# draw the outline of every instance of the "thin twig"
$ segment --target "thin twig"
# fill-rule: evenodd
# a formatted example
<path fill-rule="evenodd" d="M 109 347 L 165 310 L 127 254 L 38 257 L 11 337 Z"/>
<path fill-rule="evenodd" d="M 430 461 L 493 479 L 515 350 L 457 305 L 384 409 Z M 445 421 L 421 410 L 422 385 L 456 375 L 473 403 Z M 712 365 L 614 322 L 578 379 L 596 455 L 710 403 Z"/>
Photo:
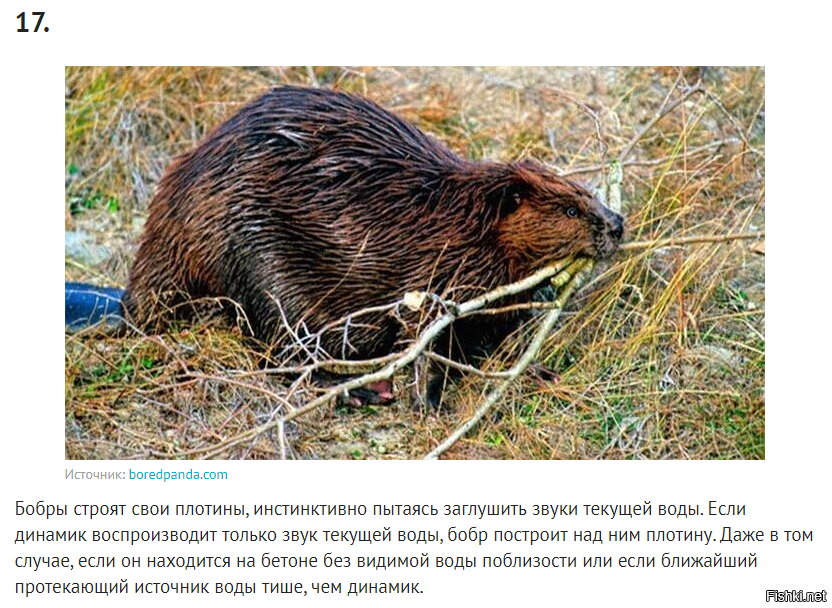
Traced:
<path fill-rule="evenodd" d="M 205 381 L 211 381 L 219 383 L 223 383 L 235 386 L 263 394 L 271 399 L 283 404 L 287 408 L 292 409 L 291 404 L 282 396 L 268 389 L 236 380 L 232 378 L 209 375 L 195 372 L 188 372 L 186 375 L 192 378 Z"/>
<path fill-rule="evenodd" d="M 654 159 L 634 159 L 621 162 L 622 167 L 639 166 L 660 166 L 670 162 L 674 162 L 678 159 L 684 158 L 680 155 L 676 154 Z M 736 143 L 740 141 L 738 138 L 727 138 L 696 147 L 688 149 L 686 153 L 688 157 L 696 156 L 727 144 Z M 599 164 L 579 167 L 563 170 L 557 170 L 559 176 L 566 177 L 578 174 L 595 173 L 609 169 L 609 163 Z"/>
<path fill-rule="evenodd" d="M 678 246 L 702 243 L 717 243 L 738 240 L 744 240 L 765 238 L 765 230 L 760 232 L 732 234 L 724 235 L 704 235 L 658 239 L 647 241 L 638 241 L 626 243 L 620 246 L 620 250 L 625 252 L 654 249 L 671 246 Z"/>
<path fill-rule="evenodd" d="M 464 364 L 443 356 L 431 351 L 424 354 L 429 358 L 452 368 L 484 378 L 503 378 L 508 376 L 510 372 L 486 372 L 470 365 Z"/>
<path fill-rule="evenodd" d="M 521 311 L 538 310 L 549 311 L 553 306 L 552 302 L 545 301 L 538 301 L 536 302 L 525 302 L 494 308 L 482 309 L 470 312 L 460 316 L 460 318 L 477 315 L 496 315 Z"/>
<path fill-rule="evenodd" d="M 619 162 L 625 161 L 635 146 L 648 131 L 661 119 L 687 100 L 692 95 L 705 92 L 705 90 L 698 82 L 695 86 L 689 89 L 678 99 L 672 103 L 667 104 L 667 98 L 656 113 L 646 125 L 640 130 L 636 134 L 625 146 L 620 153 L 618 157 Z"/>

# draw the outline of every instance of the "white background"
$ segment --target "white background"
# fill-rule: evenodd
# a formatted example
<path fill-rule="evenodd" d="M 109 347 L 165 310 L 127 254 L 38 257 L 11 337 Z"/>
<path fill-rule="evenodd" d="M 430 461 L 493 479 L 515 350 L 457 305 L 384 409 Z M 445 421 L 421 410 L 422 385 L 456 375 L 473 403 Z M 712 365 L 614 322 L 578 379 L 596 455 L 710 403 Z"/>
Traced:
<path fill-rule="evenodd" d="M 780 7 L 784 14 L 769 14 L 763 5 L 733 9 L 727 2 L 594 4 L 581 8 L 548 4 L 420 2 L 373 4 L 360 2 L 268 3 L 268 9 L 234 1 L 224 11 L 209 4 L 40 2 L 4 4 L 0 15 L 2 46 L 2 202 L 2 336 L 3 464 L 1 594 L 5 606 L 105 602 L 170 604 L 195 600 L 216 606 L 232 600 L 223 596 L 133 596 L 134 582 L 211 581 L 258 583 L 256 595 L 232 601 L 250 605 L 290 601 L 335 606 L 346 600 L 348 582 L 419 581 L 423 595 L 361 597 L 357 601 L 437 606 L 466 601 L 489 607 L 517 601 L 593 605 L 751 606 L 764 604 L 766 589 L 830 590 L 829 459 L 829 268 L 828 65 L 819 59 L 828 53 L 828 34 L 819 29 L 827 21 L 795 1 Z M 323 462 L 89 463 L 64 461 L 63 434 L 61 273 L 64 183 L 64 65 L 268 65 L 467 64 L 705 64 L 766 65 L 769 180 L 767 311 L 768 326 L 766 462 Z M 230 544 L 153 546 L 81 543 L 13 544 L 16 529 L 71 529 L 362 530 L 378 528 L 439 530 L 442 535 L 453 525 L 491 529 L 570 530 L 566 543 L 417 546 L 408 543 L 356 546 Z M 67 504 L 157 503 L 316 504 L 432 503 L 441 509 L 443 504 L 578 504 L 581 516 L 548 521 L 542 518 L 303 518 L 247 519 L 60 518 L 14 517 L 15 500 Z M 118 556 L 211 555 L 256 556 L 258 568 L 219 570 L 38 570 L 15 568 L 14 556 Z M 258 562 L 265 550 L 274 555 L 431 555 L 431 567 L 423 570 L 263 570 Z M 780 542 L 704 545 L 692 543 L 608 543 L 606 530 L 657 530 L 708 529 L 719 538 L 723 525 L 745 530 L 780 531 Z M 474 569 L 455 571 L 434 568 L 433 556 L 502 555 L 509 550 L 514 555 L 567 555 L 579 558 L 575 569 Z M 65 470 L 124 471 L 133 470 L 222 470 L 230 475 L 226 482 L 65 481 Z M 14 582 L 116 581 L 126 577 L 131 590 L 127 596 L 15 596 Z M 660 558 L 665 550 L 677 556 L 757 555 L 757 569 L 661 569 Z M 707 505 L 709 500 L 747 505 L 745 517 L 657 518 L 659 503 Z M 262 594 L 260 582 L 343 582 L 341 596 L 282 596 Z M 584 517 L 582 504 L 640 504 L 651 500 L 654 516 L 644 519 Z M 15 16 L 21 11 L 45 11 L 49 33 L 18 34 Z M 618 555 L 656 557 L 655 569 L 617 568 Z M 603 530 L 603 546 L 572 542 L 571 530 Z M 613 556 L 613 569 L 582 569 L 583 555 Z M 784 530 L 813 531 L 813 542 L 785 542 Z"/>

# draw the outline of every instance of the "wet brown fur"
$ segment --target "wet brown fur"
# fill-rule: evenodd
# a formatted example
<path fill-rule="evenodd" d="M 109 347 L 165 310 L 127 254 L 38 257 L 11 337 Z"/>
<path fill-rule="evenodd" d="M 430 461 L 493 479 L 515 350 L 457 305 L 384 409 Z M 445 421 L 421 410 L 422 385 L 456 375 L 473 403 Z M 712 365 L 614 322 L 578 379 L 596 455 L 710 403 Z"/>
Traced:
<path fill-rule="evenodd" d="M 240 304 L 257 339 L 271 346 L 286 338 L 285 324 L 312 333 L 354 311 L 398 300 L 406 291 L 425 290 L 458 300 L 521 278 L 549 261 L 574 253 L 604 258 L 614 250 L 621 236 L 621 217 L 608 210 L 580 186 L 535 163 L 476 163 L 461 159 L 437 141 L 366 99 L 328 90 L 284 87 L 268 91 L 221 125 L 194 149 L 178 157 L 166 171 L 153 200 L 125 299 L 127 313 L 137 325 L 147 325 L 159 312 L 192 297 L 223 296 Z M 364 358 L 390 353 L 399 337 L 402 325 L 388 314 L 360 318 L 361 325 L 351 328 L 346 349 L 342 331 L 324 333 L 321 345 L 332 357 Z M 487 320 L 459 327 L 463 335 L 463 353 L 504 337 L 513 327 L 512 322 Z"/>

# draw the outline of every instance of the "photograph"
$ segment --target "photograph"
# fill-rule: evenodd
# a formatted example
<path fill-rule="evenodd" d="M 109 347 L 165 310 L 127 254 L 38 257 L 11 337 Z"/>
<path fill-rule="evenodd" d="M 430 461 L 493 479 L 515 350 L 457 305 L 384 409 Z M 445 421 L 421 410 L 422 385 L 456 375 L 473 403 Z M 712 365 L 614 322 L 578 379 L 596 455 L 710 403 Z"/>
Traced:
<path fill-rule="evenodd" d="M 196 67 L 66 67 L 65 76 L 65 459 L 70 460 L 765 460 L 765 67 L 390 67 L 368 66 Z"/>
<path fill-rule="evenodd" d="M 13 9 L 0 36 L 9 92 L 0 99 L 6 112 L 5 285 L 8 495 L 5 517 L 6 604 L 227 605 L 389 605 L 746 607 L 828 601 L 827 429 L 825 287 L 827 121 L 823 113 L 824 21 L 800 10 L 775 13 L 709 1 L 692 6 L 650 2 L 621 5 L 409 3 L 150 3 L 134 6 L 85 0 L 73 5 L 47 2 Z M 57 383 L 56 269 L 59 217 L 49 212 L 64 194 L 64 384 Z M 773 255 L 766 266 L 767 223 Z"/>

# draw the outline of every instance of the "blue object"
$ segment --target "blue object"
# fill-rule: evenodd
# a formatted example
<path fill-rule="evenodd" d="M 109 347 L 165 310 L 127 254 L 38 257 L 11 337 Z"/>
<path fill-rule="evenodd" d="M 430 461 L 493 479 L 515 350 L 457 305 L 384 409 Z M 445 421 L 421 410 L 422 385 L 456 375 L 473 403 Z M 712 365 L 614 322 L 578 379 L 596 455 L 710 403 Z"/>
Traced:
<path fill-rule="evenodd" d="M 121 326 L 124 321 L 122 301 L 124 290 L 118 288 L 97 286 L 83 283 L 65 282 L 65 326 L 68 331 L 77 331 L 95 325 L 102 324 L 107 328 L 113 329 Z"/>

